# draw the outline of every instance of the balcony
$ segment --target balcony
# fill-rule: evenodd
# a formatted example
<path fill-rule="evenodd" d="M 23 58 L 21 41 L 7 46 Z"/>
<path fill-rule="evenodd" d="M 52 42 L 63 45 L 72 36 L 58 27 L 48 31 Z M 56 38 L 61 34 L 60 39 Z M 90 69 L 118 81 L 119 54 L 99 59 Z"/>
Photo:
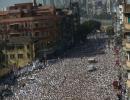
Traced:
<path fill-rule="evenodd" d="M 130 67 L 130 61 L 126 61 L 126 64 L 129 69 Z"/>
<path fill-rule="evenodd" d="M 127 23 L 127 25 L 125 22 L 124 27 L 125 31 L 128 31 L 129 33 L 130 29 L 130 24 Z"/>
<path fill-rule="evenodd" d="M 130 51 L 130 43 L 126 42 L 123 48 L 124 51 Z"/>
<path fill-rule="evenodd" d="M 128 3 L 125 4 L 124 13 L 130 13 L 130 4 Z"/>
<path fill-rule="evenodd" d="M 124 70 L 130 71 L 130 61 L 126 60 L 124 61 L 122 61 L 123 66 Z"/>
<path fill-rule="evenodd" d="M 126 42 L 126 48 L 129 49 L 130 49 L 130 43 Z"/>
<path fill-rule="evenodd" d="M 127 80 L 126 84 L 127 88 L 130 88 L 130 80 Z"/>
<path fill-rule="evenodd" d="M 125 46 L 126 42 L 126 39 L 123 39 L 122 44 L 122 46 Z"/>
<path fill-rule="evenodd" d="M 126 62 L 123 66 L 124 70 L 130 71 L 130 61 L 126 61 Z"/>

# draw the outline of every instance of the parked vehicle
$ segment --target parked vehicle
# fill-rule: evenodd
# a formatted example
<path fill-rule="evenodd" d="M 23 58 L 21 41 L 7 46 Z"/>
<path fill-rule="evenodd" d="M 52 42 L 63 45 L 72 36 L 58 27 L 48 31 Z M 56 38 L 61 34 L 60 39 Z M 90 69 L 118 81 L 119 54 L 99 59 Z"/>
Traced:
<path fill-rule="evenodd" d="M 89 58 L 88 61 L 90 63 L 97 63 L 97 62 L 96 58 L 92 57 L 94 58 Z"/>
<path fill-rule="evenodd" d="M 87 70 L 91 72 L 91 71 L 95 71 L 96 70 L 96 66 L 92 64 L 91 64 L 87 66 Z"/>

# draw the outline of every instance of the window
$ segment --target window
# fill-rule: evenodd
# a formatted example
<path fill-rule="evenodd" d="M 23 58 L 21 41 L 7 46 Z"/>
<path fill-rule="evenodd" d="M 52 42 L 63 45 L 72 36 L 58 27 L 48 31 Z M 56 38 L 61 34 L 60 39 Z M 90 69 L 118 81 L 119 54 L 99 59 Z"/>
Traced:
<path fill-rule="evenodd" d="M 23 29 L 24 29 L 24 25 L 22 23 L 20 28 Z"/>
<path fill-rule="evenodd" d="M 1 37 L 3 37 L 0 33 L 0 40 L 4 38 Z"/>
<path fill-rule="evenodd" d="M 12 24 L 11 26 L 10 24 L 10 29 L 15 30 L 19 30 L 19 24 Z"/>
<path fill-rule="evenodd" d="M 122 8 L 119 8 L 120 11 L 122 11 Z"/>
<path fill-rule="evenodd" d="M 23 58 L 23 54 L 18 54 L 18 58 L 21 59 Z"/>
<path fill-rule="evenodd" d="M 130 52 L 128 50 L 127 55 L 128 53 L 127 57 L 127 60 L 130 61 Z"/>
<path fill-rule="evenodd" d="M 14 50 L 15 47 L 13 46 L 7 46 L 7 50 Z"/>
<path fill-rule="evenodd" d="M 27 53 L 27 57 L 30 58 L 31 57 L 29 53 Z"/>
<path fill-rule="evenodd" d="M 128 16 L 128 22 L 130 25 L 130 16 Z"/>
<path fill-rule="evenodd" d="M 44 32 L 43 35 L 45 37 L 46 37 L 50 34 L 48 32 Z"/>
<path fill-rule="evenodd" d="M 127 35 L 127 42 L 130 43 L 130 35 Z"/>
<path fill-rule="evenodd" d="M 25 47 L 22 45 L 17 46 L 18 49 L 23 49 Z"/>
<path fill-rule="evenodd" d="M 30 36 L 32 36 L 31 32 L 28 32 L 28 36 L 32 37 Z"/>
<path fill-rule="evenodd" d="M 15 57 L 15 55 L 14 54 L 10 54 L 10 59 L 14 59 Z"/>
<path fill-rule="evenodd" d="M 30 45 L 27 45 L 27 49 L 30 49 Z"/>
<path fill-rule="evenodd" d="M 38 28 L 39 24 L 38 26 L 38 23 L 35 23 L 35 28 Z"/>
<path fill-rule="evenodd" d="M 35 32 L 35 36 L 38 37 L 39 37 L 40 33 L 39 32 Z"/>
<path fill-rule="evenodd" d="M 25 28 L 29 27 L 28 26 L 27 22 L 26 24 L 25 22 Z"/>
<path fill-rule="evenodd" d="M 128 78 L 130 81 L 130 73 L 128 73 Z"/>

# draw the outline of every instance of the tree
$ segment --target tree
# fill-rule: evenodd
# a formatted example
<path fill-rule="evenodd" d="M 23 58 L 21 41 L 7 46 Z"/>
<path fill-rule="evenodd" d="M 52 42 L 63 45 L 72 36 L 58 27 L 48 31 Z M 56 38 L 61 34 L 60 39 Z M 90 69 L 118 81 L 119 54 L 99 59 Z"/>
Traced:
<path fill-rule="evenodd" d="M 101 23 L 97 21 L 92 20 L 88 20 L 90 21 L 87 21 L 83 23 L 80 25 L 78 33 L 80 34 L 78 34 L 80 39 L 81 40 L 84 42 L 86 39 L 87 35 L 91 33 L 93 30 L 100 29 Z"/>

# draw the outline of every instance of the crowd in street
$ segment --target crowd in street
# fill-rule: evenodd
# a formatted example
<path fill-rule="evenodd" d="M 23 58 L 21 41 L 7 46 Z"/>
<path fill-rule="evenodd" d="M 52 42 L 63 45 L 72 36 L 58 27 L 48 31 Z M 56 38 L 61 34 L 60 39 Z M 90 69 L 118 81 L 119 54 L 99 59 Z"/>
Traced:
<path fill-rule="evenodd" d="M 81 46 L 68 51 L 64 58 L 59 58 L 57 62 L 53 64 L 48 65 L 45 69 L 36 70 L 29 74 L 24 76 L 22 76 L 17 79 L 18 83 L 14 88 L 12 85 L 11 90 L 13 91 L 14 95 L 10 97 L 5 98 L 5 100 L 120 100 L 118 99 L 116 90 L 113 87 L 113 81 L 118 81 L 119 79 L 119 67 L 115 65 L 115 56 L 113 51 L 112 46 L 107 46 L 105 40 L 104 42 L 100 41 L 100 45 L 99 43 L 96 39 L 90 44 L 92 45 L 85 44 Z M 88 59 L 92 57 L 96 58 L 97 62 L 98 63 L 93 63 L 96 68 L 96 70 L 92 72 L 87 71 L 87 67 L 89 64 Z M 105 52 L 103 54 L 99 54 L 100 50 Z M 90 52 L 89 50 L 90 47 Z"/>

